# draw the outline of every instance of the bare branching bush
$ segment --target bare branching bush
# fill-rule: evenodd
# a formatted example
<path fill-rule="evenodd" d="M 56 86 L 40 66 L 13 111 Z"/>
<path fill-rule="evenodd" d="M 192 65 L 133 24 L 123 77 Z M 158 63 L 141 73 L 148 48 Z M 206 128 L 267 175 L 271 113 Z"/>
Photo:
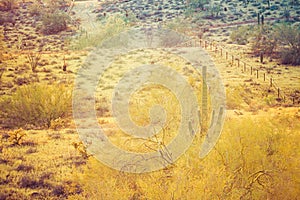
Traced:
<path fill-rule="evenodd" d="M 26 136 L 26 132 L 21 128 L 13 131 L 11 131 L 7 134 L 9 134 L 9 141 L 14 145 L 19 145 L 21 144 L 21 140 Z"/>
<path fill-rule="evenodd" d="M 26 58 L 29 63 L 31 67 L 32 72 L 36 72 L 36 68 L 38 67 L 40 59 L 41 59 L 41 55 L 43 55 L 39 52 L 31 52 L 27 54 L 26 57 Z"/>
<path fill-rule="evenodd" d="M 18 88 L 16 92 L 10 97 L 1 97 L 0 100 L 0 120 L 2 118 L 3 126 L 8 128 L 21 127 L 27 127 L 28 125 L 32 125 L 38 128 L 46 127 L 50 127 L 52 121 L 59 118 L 64 118 L 69 116 L 71 112 L 71 103 L 72 93 L 70 89 L 64 85 L 56 84 L 52 85 L 36 84 L 32 84 L 30 85 L 26 85 Z"/>

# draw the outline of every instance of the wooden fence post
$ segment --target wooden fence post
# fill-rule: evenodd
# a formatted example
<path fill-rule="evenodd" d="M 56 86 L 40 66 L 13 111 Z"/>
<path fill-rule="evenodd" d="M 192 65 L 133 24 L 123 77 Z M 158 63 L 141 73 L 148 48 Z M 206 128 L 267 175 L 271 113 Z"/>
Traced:
<path fill-rule="evenodd" d="M 238 63 L 238 69 L 240 66 L 240 59 L 237 59 Z"/>
<path fill-rule="evenodd" d="M 276 89 L 278 90 L 278 98 L 280 98 L 280 88 Z"/>
<path fill-rule="evenodd" d="M 259 70 L 257 68 L 257 80 L 259 77 L 259 73 L 258 75 Z"/>
<path fill-rule="evenodd" d="M 253 69 L 251 65 L 251 76 L 253 73 Z"/>
<path fill-rule="evenodd" d="M 264 82 L 266 79 L 266 74 L 264 72 Z"/>
<path fill-rule="evenodd" d="M 272 78 L 270 78 L 270 87 L 274 86 L 273 85 Z"/>
<path fill-rule="evenodd" d="M 246 63 L 244 61 L 244 72 L 246 72 Z"/>
<path fill-rule="evenodd" d="M 221 46 L 220 50 L 221 58 L 222 56 L 223 53 L 222 52 L 223 48 Z"/>

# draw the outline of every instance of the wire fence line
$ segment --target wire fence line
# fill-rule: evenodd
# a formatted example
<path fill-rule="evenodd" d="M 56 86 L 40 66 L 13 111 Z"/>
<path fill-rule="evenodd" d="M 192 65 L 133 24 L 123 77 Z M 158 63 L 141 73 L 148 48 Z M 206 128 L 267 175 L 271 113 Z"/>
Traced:
<path fill-rule="evenodd" d="M 206 50 L 214 52 L 218 56 L 224 58 L 231 63 L 232 66 L 236 66 L 238 70 L 245 75 L 249 75 L 250 81 L 254 79 L 261 82 L 262 84 L 269 85 L 268 92 L 273 92 L 276 98 L 276 103 L 282 105 L 295 106 L 300 104 L 300 100 L 297 98 L 296 91 L 292 94 L 287 94 L 284 88 L 279 85 L 274 79 L 273 77 L 268 75 L 266 71 L 258 67 L 256 67 L 243 60 L 239 57 L 235 55 L 217 43 L 202 39 L 195 38 L 182 43 L 177 47 L 201 47 Z M 274 91 L 271 90 L 274 89 Z"/>

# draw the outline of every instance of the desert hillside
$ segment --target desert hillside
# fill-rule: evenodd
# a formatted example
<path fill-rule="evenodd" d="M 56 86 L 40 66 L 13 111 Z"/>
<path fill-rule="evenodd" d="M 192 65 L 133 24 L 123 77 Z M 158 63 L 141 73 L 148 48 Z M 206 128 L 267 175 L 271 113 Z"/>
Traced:
<path fill-rule="evenodd" d="M 0 0 L 0 200 L 59 199 L 127 200 L 162 199 L 190 200 L 209 199 L 298 199 L 300 194 L 299 186 L 300 94 L 300 0 L 246 0 L 242 1 L 212 0 L 16 0 Z"/>

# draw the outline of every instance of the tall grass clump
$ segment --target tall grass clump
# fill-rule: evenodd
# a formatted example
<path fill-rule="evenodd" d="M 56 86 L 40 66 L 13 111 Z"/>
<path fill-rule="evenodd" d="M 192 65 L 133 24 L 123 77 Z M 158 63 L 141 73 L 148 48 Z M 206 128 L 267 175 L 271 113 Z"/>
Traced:
<path fill-rule="evenodd" d="M 70 115 L 71 111 L 72 94 L 70 89 L 64 85 L 54 84 L 55 85 L 33 84 L 20 87 L 12 96 L 8 97 L 1 97 L 0 102 L 0 118 L 3 127 L 8 128 L 25 127 L 29 125 L 32 125 L 38 128 L 47 127 L 51 126 L 51 121 L 60 118 L 64 118 Z"/>

